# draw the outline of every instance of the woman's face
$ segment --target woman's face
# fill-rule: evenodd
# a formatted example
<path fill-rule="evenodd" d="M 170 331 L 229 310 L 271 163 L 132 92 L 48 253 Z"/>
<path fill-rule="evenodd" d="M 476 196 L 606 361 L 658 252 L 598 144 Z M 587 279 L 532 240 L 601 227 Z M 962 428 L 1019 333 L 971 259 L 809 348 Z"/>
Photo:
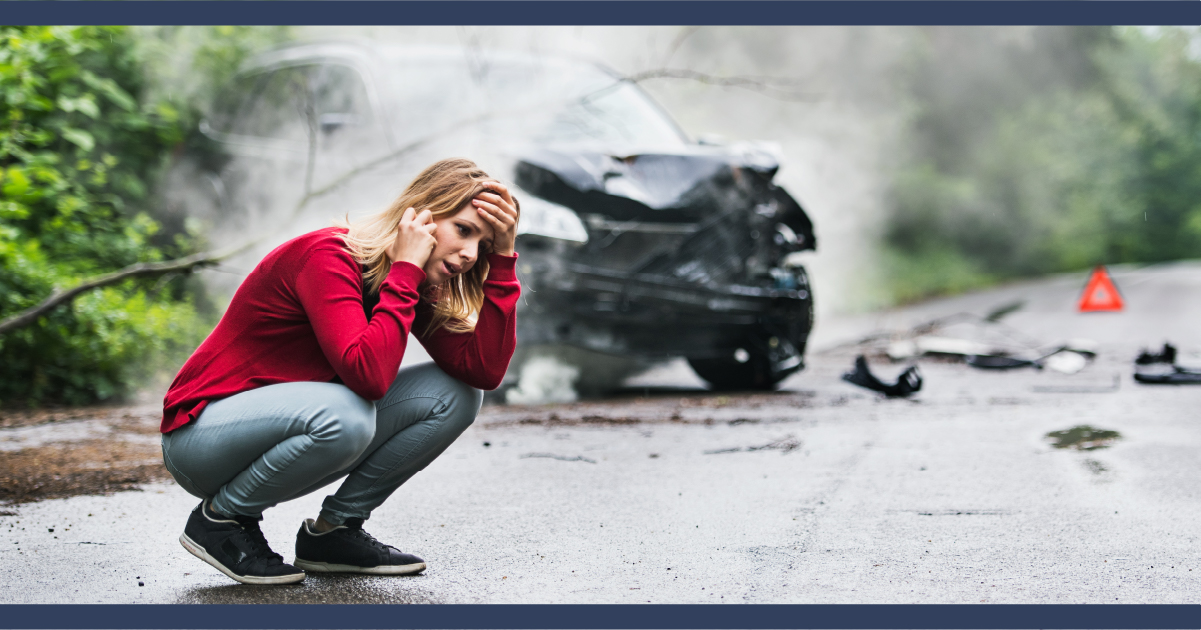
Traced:
<path fill-rule="evenodd" d="M 433 220 L 437 227 L 433 235 L 437 243 L 424 268 L 427 283 L 438 286 L 450 279 L 471 269 L 477 261 L 480 255 L 491 251 L 493 239 L 493 228 L 480 217 L 476 208 L 468 201 L 456 213 Z"/>

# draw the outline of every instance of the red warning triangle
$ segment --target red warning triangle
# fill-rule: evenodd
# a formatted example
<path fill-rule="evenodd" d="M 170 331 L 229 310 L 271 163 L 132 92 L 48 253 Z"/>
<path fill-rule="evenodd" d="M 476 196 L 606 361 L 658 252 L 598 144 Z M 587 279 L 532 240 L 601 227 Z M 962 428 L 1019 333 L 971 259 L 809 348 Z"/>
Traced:
<path fill-rule="evenodd" d="M 1097 266 L 1090 276 L 1080 300 L 1078 307 L 1080 312 L 1115 311 L 1122 311 L 1124 304 L 1123 300 L 1116 286 L 1104 266 Z"/>

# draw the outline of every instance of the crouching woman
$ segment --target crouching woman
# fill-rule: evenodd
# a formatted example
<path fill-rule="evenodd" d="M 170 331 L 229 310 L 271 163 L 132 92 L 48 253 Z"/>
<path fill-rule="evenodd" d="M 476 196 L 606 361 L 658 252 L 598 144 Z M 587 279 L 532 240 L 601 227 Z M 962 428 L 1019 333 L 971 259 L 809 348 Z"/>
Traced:
<path fill-rule="evenodd" d="M 180 486 L 203 501 L 191 513 L 180 541 L 187 550 L 236 581 L 252 584 L 281 584 L 302 581 L 306 571 L 399 575 L 423 571 L 423 559 L 380 542 L 363 530 L 363 523 L 398 487 L 442 453 L 476 419 L 484 390 L 499 386 L 515 347 L 515 310 L 520 288 L 514 272 L 518 205 L 507 189 L 466 159 L 439 161 L 423 171 L 387 210 L 362 220 L 301 235 L 270 252 L 242 283 L 217 327 L 183 366 L 165 397 L 162 442 L 165 465 Z M 325 498 L 319 515 L 300 524 L 294 566 L 272 551 L 258 525 L 265 509 L 316 490 L 344 476 L 338 490 Z M 399 370 L 410 330 L 434 361 Z"/>

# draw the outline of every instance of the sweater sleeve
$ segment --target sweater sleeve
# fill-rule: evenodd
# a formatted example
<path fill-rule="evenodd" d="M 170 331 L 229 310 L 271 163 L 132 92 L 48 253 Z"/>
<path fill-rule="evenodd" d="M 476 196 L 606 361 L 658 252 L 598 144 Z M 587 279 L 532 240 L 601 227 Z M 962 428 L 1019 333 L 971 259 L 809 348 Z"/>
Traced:
<path fill-rule="evenodd" d="M 516 310 L 520 287 L 515 268 L 517 255 L 507 256 L 493 254 L 488 256 L 490 266 L 489 273 L 483 285 L 484 301 L 474 331 L 467 333 L 453 333 L 443 328 L 425 333 L 425 327 L 429 324 L 433 309 L 424 303 L 418 311 L 415 327 L 418 338 L 436 364 L 449 375 L 477 389 L 494 390 L 499 386 L 506 372 L 516 346 Z"/>
<path fill-rule="evenodd" d="M 297 272 L 295 284 L 297 296 L 308 317 L 322 352 L 344 384 L 357 394 L 369 400 L 382 399 L 395 378 L 404 353 L 418 298 L 418 286 L 426 276 L 421 269 L 407 262 L 393 264 L 380 290 L 380 300 L 368 323 L 362 304 L 362 279 L 359 267 L 347 252 L 322 248 L 313 252 Z"/>

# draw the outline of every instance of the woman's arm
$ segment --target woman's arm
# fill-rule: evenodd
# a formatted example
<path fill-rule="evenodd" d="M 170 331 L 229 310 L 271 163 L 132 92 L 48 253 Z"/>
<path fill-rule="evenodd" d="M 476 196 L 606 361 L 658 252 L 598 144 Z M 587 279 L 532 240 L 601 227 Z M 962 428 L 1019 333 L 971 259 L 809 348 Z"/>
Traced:
<path fill-rule="evenodd" d="M 488 256 L 490 267 L 488 276 L 483 285 L 484 301 L 474 331 L 470 333 L 453 333 L 442 328 L 426 334 L 425 327 L 429 324 L 433 309 L 427 304 L 419 305 L 414 329 L 419 340 L 439 367 L 449 375 L 475 388 L 486 390 L 496 389 L 503 379 L 516 345 L 516 307 L 520 292 L 520 285 L 515 274 L 516 254 L 509 256 L 494 254 Z"/>
<path fill-rule="evenodd" d="M 424 272 L 414 264 L 402 261 L 393 264 L 380 290 L 381 298 L 368 323 L 362 304 L 362 276 L 359 266 L 346 251 L 323 247 L 312 253 L 297 274 L 295 285 L 297 295 L 324 355 L 344 384 L 358 395 L 370 400 L 378 400 L 386 394 L 398 371 L 415 314 L 419 285 L 425 278 Z"/>
<path fill-rule="evenodd" d="M 411 207 L 402 214 L 393 240 L 385 253 L 391 264 L 388 275 L 380 287 L 380 300 L 373 310 L 369 324 L 363 309 L 362 294 L 363 279 L 359 264 L 339 240 L 316 248 L 302 264 L 295 281 L 296 292 L 323 353 L 342 382 L 355 393 L 372 401 L 383 398 L 399 370 L 418 300 L 418 286 L 426 279 L 422 268 L 436 243 L 432 233 L 436 227 L 428 210 L 418 213 Z"/>

